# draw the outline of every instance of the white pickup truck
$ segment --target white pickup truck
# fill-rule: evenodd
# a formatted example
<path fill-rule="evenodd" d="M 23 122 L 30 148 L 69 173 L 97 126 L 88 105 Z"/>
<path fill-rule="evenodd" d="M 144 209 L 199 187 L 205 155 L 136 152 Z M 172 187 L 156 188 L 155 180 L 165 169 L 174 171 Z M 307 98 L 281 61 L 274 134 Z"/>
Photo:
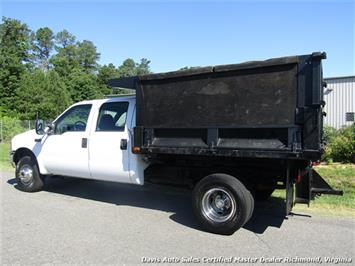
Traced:
<path fill-rule="evenodd" d="M 289 213 L 295 203 L 309 203 L 316 195 L 325 194 L 341 195 L 342 191 L 332 189 L 311 166 L 320 159 L 323 149 L 323 88 L 321 60 L 325 58 L 325 53 L 314 53 L 310 55 L 295 56 L 233 65 L 217 66 L 113 80 L 111 86 L 135 89 L 136 95 L 80 102 L 73 105 L 46 127 L 41 120 L 37 122 L 36 129 L 16 136 L 12 139 L 11 148 L 12 161 L 16 166 L 16 175 L 18 186 L 23 191 L 32 192 L 42 190 L 46 176 L 58 175 L 142 185 L 146 182 L 184 186 L 192 189 L 193 209 L 197 218 L 207 231 L 222 234 L 232 234 L 246 223 L 252 215 L 254 207 L 254 199 L 267 199 L 276 188 L 286 190 L 285 215 Z"/>
<path fill-rule="evenodd" d="M 17 135 L 12 139 L 11 146 L 13 153 L 13 160 L 17 165 L 16 174 L 19 179 L 21 188 L 26 191 L 36 191 L 41 189 L 43 185 L 40 176 L 49 175 L 59 175 L 136 184 L 140 185 L 144 184 L 143 171 L 147 164 L 140 159 L 141 155 L 133 154 L 130 145 L 132 130 L 135 124 L 135 96 L 86 101 L 74 104 L 53 121 L 53 126 L 47 128 L 45 134 L 39 135 L 33 130 Z"/>

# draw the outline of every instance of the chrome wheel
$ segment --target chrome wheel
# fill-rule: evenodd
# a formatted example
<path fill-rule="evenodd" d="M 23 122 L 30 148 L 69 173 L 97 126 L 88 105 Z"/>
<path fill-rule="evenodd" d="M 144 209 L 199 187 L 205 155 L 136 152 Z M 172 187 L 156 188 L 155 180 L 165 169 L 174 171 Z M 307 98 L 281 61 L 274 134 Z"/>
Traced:
<path fill-rule="evenodd" d="M 212 188 L 207 191 L 204 195 L 202 199 L 202 212 L 205 217 L 215 222 L 224 222 L 228 220 L 235 214 L 236 210 L 236 203 L 234 197 L 226 190 L 222 188 Z"/>
<path fill-rule="evenodd" d="M 31 166 L 28 165 L 24 165 L 20 168 L 19 173 L 19 177 L 21 182 L 26 185 L 30 184 L 33 180 L 33 170 Z"/>

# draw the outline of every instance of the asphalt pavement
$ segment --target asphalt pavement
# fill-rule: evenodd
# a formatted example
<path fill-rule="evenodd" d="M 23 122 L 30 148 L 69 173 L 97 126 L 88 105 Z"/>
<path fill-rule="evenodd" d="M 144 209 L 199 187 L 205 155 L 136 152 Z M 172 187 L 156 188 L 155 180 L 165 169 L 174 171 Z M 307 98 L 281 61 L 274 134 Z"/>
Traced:
<path fill-rule="evenodd" d="M 149 263 L 172 264 L 202 263 L 207 264 L 236 264 L 253 262 L 270 265 L 292 263 L 304 265 L 306 261 L 316 265 L 320 260 L 324 265 L 332 259 L 334 264 L 339 258 L 348 265 L 354 265 L 355 253 L 355 224 L 353 218 L 324 217 L 298 213 L 285 218 L 281 200 L 274 198 L 267 202 L 257 204 L 255 212 L 248 224 L 231 236 L 223 236 L 204 232 L 195 219 L 192 213 L 190 192 L 184 190 L 153 185 L 139 186 L 105 182 L 56 178 L 50 179 L 45 190 L 37 193 L 25 193 L 17 190 L 13 172 L 0 172 L 1 181 L 0 244 L 0 265 L 18 264 L 22 265 L 57 264 L 87 264 L 96 265 L 109 264 L 113 265 Z"/>

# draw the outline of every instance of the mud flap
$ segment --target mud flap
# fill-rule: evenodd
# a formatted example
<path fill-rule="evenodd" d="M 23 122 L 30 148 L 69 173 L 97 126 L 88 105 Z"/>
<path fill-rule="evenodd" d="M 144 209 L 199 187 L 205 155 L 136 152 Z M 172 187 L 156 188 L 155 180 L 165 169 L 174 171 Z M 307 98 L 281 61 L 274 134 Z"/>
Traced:
<path fill-rule="evenodd" d="M 296 183 L 295 188 L 296 192 L 295 193 L 295 203 L 306 204 L 309 206 L 310 202 L 312 199 L 311 187 L 312 173 L 313 169 L 309 167 L 307 167 L 304 174 L 302 175 L 300 180 Z"/>
<path fill-rule="evenodd" d="M 294 177 L 292 173 L 293 173 L 291 166 L 290 165 L 287 167 L 287 171 L 286 188 L 286 215 L 289 215 L 294 205 L 294 182 Z"/>
<path fill-rule="evenodd" d="M 322 194 L 339 195 L 343 195 L 343 191 L 333 189 L 315 170 L 310 167 L 308 167 L 305 172 L 302 176 L 300 182 L 296 182 L 295 187 L 295 203 L 307 204 L 309 205 L 311 200 L 315 200 L 315 196 L 319 196 Z"/>

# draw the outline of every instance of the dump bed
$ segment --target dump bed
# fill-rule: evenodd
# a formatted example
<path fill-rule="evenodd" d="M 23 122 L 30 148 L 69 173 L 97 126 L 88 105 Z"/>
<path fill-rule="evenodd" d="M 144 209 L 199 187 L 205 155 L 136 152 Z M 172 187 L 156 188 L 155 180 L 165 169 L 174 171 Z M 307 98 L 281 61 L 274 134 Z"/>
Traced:
<path fill-rule="evenodd" d="M 135 78 L 134 83 L 137 98 L 136 115 L 136 127 L 134 131 L 134 142 L 135 150 L 148 154 L 177 154 L 196 155 L 280 158 L 319 159 L 322 152 L 322 126 L 323 86 L 321 60 L 326 58 L 325 53 L 314 53 L 307 55 L 286 57 L 228 65 L 213 66 L 173 72 L 147 75 Z"/>

